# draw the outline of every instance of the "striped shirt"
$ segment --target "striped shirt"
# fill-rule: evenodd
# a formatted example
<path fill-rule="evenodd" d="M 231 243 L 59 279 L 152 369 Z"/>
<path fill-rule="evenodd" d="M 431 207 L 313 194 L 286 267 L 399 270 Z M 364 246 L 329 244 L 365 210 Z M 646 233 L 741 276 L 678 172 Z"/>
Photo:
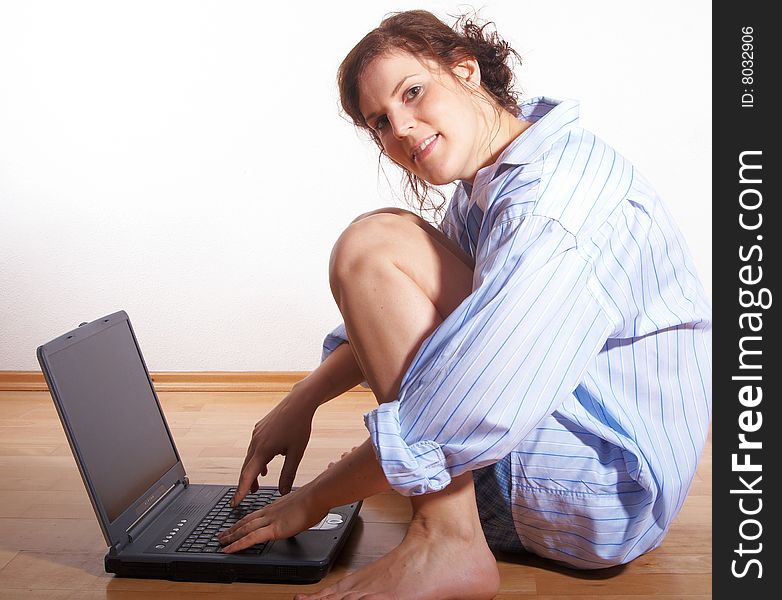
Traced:
<path fill-rule="evenodd" d="M 521 105 L 521 118 L 534 123 L 505 149 L 495 163 L 478 171 L 473 184 L 459 183 L 440 228 L 475 259 L 473 291 L 422 344 L 402 380 L 399 397 L 365 415 L 365 422 L 387 480 L 400 494 L 413 495 L 442 490 L 456 475 L 493 463 L 513 453 L 514 514 L 518 532 L 526 548 L 576 566 L 593 567 L 623 562 L 658 544 L 685 499 L 711 420 L 711 308 L 678 227 L 653 189 L 625 158 L 579 125 L 577 102 L 535 98 Z M 346 339 L 342 325 L 325 339 L 323 357 Z M 573 499 L 580 499 L 583 510 L 574 517 Z"/>

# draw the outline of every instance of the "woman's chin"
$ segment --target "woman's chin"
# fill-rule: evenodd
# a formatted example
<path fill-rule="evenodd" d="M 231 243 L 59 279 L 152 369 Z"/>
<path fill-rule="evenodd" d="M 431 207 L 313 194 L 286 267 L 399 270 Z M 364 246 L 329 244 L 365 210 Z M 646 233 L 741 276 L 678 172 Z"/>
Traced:
<path fill-rule="evenodd" d="M 418 176 L 429 184 L 438 186 L 442 185 L 446 185 L 454 182 L 457 178 L 446 173 L 440 172 L 427 172 L 424 174 L 419 174 Z"/>

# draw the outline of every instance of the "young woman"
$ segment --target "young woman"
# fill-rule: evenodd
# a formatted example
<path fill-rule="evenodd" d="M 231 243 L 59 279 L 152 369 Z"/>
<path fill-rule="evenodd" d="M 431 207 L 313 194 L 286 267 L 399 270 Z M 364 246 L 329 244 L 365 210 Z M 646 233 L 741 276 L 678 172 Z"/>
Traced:
<path fill-rule="evenodd" d="M 341 64 L 338 77 L 343 109 L 407 175 L 412 188 L 423 199 L 429 186 L 459 182 L 438 230 L 406 210 L 384 209 L 358 217 L 337 240 L 330 261 L 330 282 L 345 323 L 325 339 L 323 363 L 256 426 L 240 478 L 236 502 L 254 487 L 275 454 L 286 455 L 279 488 L 288 492 L 309 437 L 315 407 L 365 380 L 378 399 L 378 408 L 364 416 L 371 437 L 313 481 L 244 519 L 221 537 L 227 552 L 297 533 L 318 522 L 329 509 L 391 488 L 411 498 L 414 515 L 404 542 L 390 554 L 310 598 L 492 598 L 500 581 L 492 550 L 533 553 L 576 568 L 601 568 L 624 563 L 659 545 L 687 495 L 710 424 L 710 307 L 677 227 L 653 189 L 625 158 L 578 124 L 578 103 L 537 97 L 517 105 L 508 59 L 514 52 L 492 32 L 466 20 L 458 32 L 423 10 L 391 15 L 358 43 Z"/>

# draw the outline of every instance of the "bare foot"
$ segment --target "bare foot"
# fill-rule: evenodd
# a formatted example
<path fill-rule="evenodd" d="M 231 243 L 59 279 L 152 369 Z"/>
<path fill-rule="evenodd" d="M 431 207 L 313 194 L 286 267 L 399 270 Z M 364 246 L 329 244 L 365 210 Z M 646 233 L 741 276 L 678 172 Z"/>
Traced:
<path fill-rule="evenodd" d="M 500 581 L 495 558 L 489 549 L 482 531 L 466 531 L 460 525 L 457 532 L 451 524 L 438 522 L 432 523 L 423 518 L 414 517 L 406 536 L 400 545 L 388 554 L 375 562 L 347 576 L 332 586 L 312 595 L 296 595 L 295 600 L 314 600 L 327 598 L 331 600 L 486 600 L 493 598 L 498 593 Z"/>

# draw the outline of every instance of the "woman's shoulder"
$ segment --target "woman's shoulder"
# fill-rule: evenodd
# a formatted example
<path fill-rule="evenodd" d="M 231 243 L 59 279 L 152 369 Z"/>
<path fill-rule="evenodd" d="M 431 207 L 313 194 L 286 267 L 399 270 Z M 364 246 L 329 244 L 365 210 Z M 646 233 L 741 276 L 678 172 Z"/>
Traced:
<path fill-rule="evenodd" d="M 625 198 L 633 182 L 634 170 L 632 165 L 622 154 L 591 131 L 578 127 L 571 129 L 565 136 L 552 145 L 543 158 L 538 198 L 538 210 L 558 215 L 568 214 L 579 220 L 578 214 L 589 215 L 596 206 L 616 205 Z"/>
<path fill-rule="evenodd" d="M 571 127 L 542 150 L 533 161 L 500 169 L 487 199 L 485 214 L 487 222 L 497 224 L 505 221 L 529 216 L 542 217 L 556 222 L 566 230 L 580 237 L 596 230 L 629 196 L 635 176 L 634 168 L 622 155 L 592 132 L 579 127 Z"/>
<path fill-rule="evenodd" d="M 519 140 L 511 158 L 518 163 L 524 162 L 528 164 L 555 159 L 555 163 L 550 171 L 557 174 L 566 174 L 573 169 L 600 158 L 605 155 L 620 157 L 616 150 L 590 130 L 583 127 L 580 118 L 580 105 L 578 101 L 571 99 L 559 101 L 543 95 L 528 100 L 519 105 L 520 118 L 530 121 L 532 124 Z"/>
<path fill-rule="evenodd" d="M 582 231 L 585 225 L 603 218 L 625 199 L 632 185 L 634 174 L 634 167 L 623 155 L 593 132 L 581 126 L 579 116 L 579 104 L 574 100 L 559 101 L 543 96 L 528 100 L 520 106 L 520 118 L 529 119 L 533 123 L 494 165 L 491 180 L 485 187 L 485 193 L 473 192 L 470 204 L 477 202 L 488 213 L 503 213 L 501 221 L 509 215 L 520 216 L 532 214 L 557 220 L 570 231 Z M 458 205 L 464 201 L 458 189 L 454 199 Z"/>

